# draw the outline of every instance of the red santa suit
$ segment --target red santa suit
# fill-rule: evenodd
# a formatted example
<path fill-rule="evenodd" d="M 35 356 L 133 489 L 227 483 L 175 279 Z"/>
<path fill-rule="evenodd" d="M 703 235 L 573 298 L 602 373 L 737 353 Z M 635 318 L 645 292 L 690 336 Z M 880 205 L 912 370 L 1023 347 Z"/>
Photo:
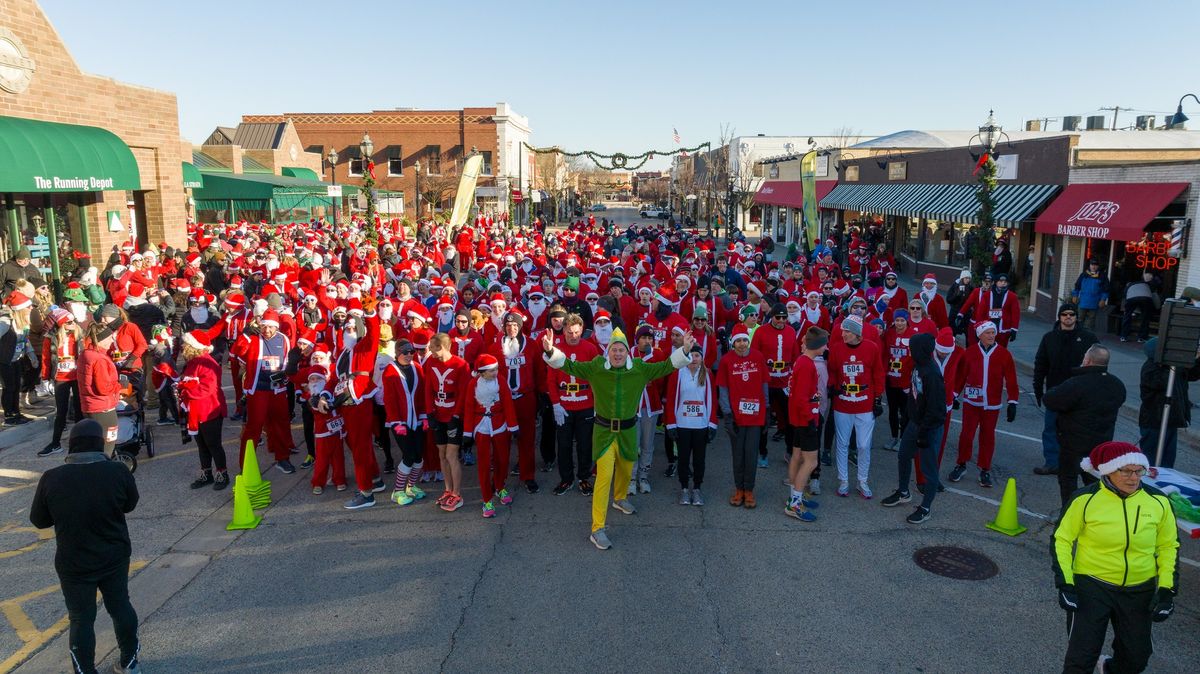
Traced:
<path fill-rule="evenodd" d="M 267 340 L 259 333 L 241 336 L 231 348 L 231 356 L 240 360 L 245 370 L 240 388 L 246 399 L 246 419 L 240 438 L 239 459 L 243 459 L 247 441 L 258 441 L 265 428 L 268 447 L 277 462 L 288 460 L 292 446 L 287 399 L 287 380 L 282 375 L 291 343 L 287 336 L 277 331 L 273 339 Z M 278 324 L 278 315 L 272 310 L 268 310 L 261 319 L 261 325 Z"/>
<path fill-rule="evenodd" d="M 524 483 L 535 479 L 535 425 L 533 421 L 537 415 L 537 394 L 545 377 L 544 362 L 541 357 L 541 349 L 536 340 L 524 334 L 520 334 L 513 338 L 503 336 L 494 344 L 489 352 L 499 361 L 499 376 L 504 382 L 511 395 L 518 419 L 526 420 L 524 429 L 517 432 L 519 477 Z"/>
<path fill-rule="evenodd" d="M 1015 366 L 1011 354 L 998 341 L 990 350 L 986 350 L 977 342 L 967 348 L 955 379 L 954 389 L 962 402 L 962 428 L 959 438 L 957 464 L 965 465 L 971 458 L 976 429 L 979 433 L 979 448 L 977 464 L 981 472 L 990 470 L 995 447 L 995 429 L 1006 392 L 1009 401 L 1015 401 L 1019 397 Z"/>
<path fill-rule="evenodd" d="M 358 337 L 354 344 L 337 355 L 335 362 L 335 370 L 338 380 L 334 393 L 343 401 L 339 406 L 339 414 L 345 419 L 345 438 L 353 459 L 357 488 L 364 493 L 370 493 L 379 475 L 379 470 L 374 451 L 374 400 L 376 392 L 374 377 L 375 358 L 379 350 L 380 323 L 377 314 L 371 313 L 362 318 L 367 333 Z"/>
<path fill-rule="evenodd" d="M 769 403 L 775 416 L 778 430 L 783 433 L 785 438 L 791 438 L 787 401 L 784 391 L 791 376 L 791 368 L 796 339 L 796 332 L 791 325 L 785 323 L 782 328 L 775 328 L 771 320 L 755 329 L 750 348 L 763 354 L 768 368 L 769 376 Z"/>
<path fill-rule="evenodd" d="M 769 373 L 767 363 L 761 352 L 751 348 L 745 357 L 741 356 L 735 351 L 731 350 L 723 356 L 718 366 L 716 382 L 719 387 L 728 389 L 729 401 L 734 421 L 737 426 L 764 426 L 766 422 L 766 408 L 765 389 L 768 385 Z"/>
<path fill-rule="evenodd" d="M 461 423 L 463 415 L 463 393 L 466 387 L 470 370 L 465 360 L 454 355 L 445 361 L 432 356 L 423 363 L 426 388 L 426 398 L 431 405 L 428 417 L 441 424 Z M 447 444 L 459 444 L 457 434 Z"/>
<path fill-rule="evenodd" d="M 937 293 L 936 285 L 932 288 L 923 287 L 926 282 L 932 280 L 936 284 L 936 279 L 931 274 L 926 276 L 921 290 L 913 295 L 920 299 L 925 308 L 925 314 L 936 326 L 938 330 L 949 326 L 949 321 L 947 305 L 943 297 Z"/>
<path fill-rule="evenodd" d="M 484 352 L 486 348 L 483 336 L 481 332 L 468 328 L 465 334 L 461 333 L 457 327 L 448 332 L 451 342 L 451 351 L 458 357 L 462 359 L 467 363 L 473 363 L 480 353 Z"/>
<path fill-rule="evenodd" d="M 831 320 L 828 309 L 819 303 L 821 295 L 817 294 L 810 298 L 806 298 L 806 302 L 800 307 L 800 323 L 796 332 L 798 338 L 802 338 L 811 327 L 818 327 L 828 332 L 831 328 Z M 798 345 L 802 339 L 796 339 Z M 815 300 L 816 305 L 812 306 Z"/>
<path fill-rule="evenodd" d="M 499 374 L 489 382 L 478 375 L 471 377 L 467 387 L 465 403 L 464 433 L 469 437 L 473 437 L 476 448 L 478 476 L 484 503 L 492 501 L 496 493 L 504 489 L 509 470 L 510 434 L 519 431 L 518 417 L 507 382 Z M 485 363 L 484 367 L 499 368 L 493 357 L 485 353 L 480 359 Z"/>
<path fill-rule="evenodd" d="M 878 344 L 868 339 L 864 339 L 852 347 L 841 340 L 831 340 L 829 344 L 829 370 L 830 384 L 836 393 L 831 402 L 831 411 L 849 414 L 872 413 L 875 398 L 884 394 L 885 377 Z"/>
<path fill-rule="evenodd" d="M 326 366 L 313 366 L 307 369 L 306 386 L 310 382 L 319 389 L 316 394 L 317 399 L 324 398 L 326 412 L 312 407 L 313 429 L 315 446 L 314 463 L 312 469 L 311 486 L 323 488 L 327 485 L 331 471 L 334 487 L 343 487 L 347 484 L 343 443 L 345 432 L 345 420 L 332 404 L 335 396 L 336 379 L 330 377 Z"/>
<path fill-rule="evenodd" d="M 208 353 L 193 357 L 185 365 L 177 386 L 179 407 L 186 414 L 186 426 L 188 434 L 192 436 L 199 435 L 199 424 L 225 417 L 227 413 L 226 399 L 221 384 L 221 368 Z"/>
<path fill-rule="evenodd" d="M 1019 300 L 1014 292 L 1007 289 L 999 299 L 994 291 L 981 288 L 975 288 L 962 306 L 959 313 L 971 321 L 966 331 L 968 346 L 973 346 L 976 341 L 976 325 L 989 320 L 997 326 L 997 342 L 1002 346 L 1006 346 L 1011 337 L 1014 337 L 1018 329 L 1021 315 Z"/>

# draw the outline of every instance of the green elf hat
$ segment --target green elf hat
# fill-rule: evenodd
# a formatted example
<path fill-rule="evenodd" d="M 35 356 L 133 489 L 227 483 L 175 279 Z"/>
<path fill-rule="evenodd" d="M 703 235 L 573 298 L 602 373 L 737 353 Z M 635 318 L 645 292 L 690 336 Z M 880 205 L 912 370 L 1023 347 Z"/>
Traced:
<path fill-rule="evenodd" d="M 619 328 L 614 328 L 610 341 L 610 346 L 613 344 L 623 344 L 628 350 L 629 346 L 625 333 Z"/>
<path fill-rule="evenodd" d="M 567 288 L 577 292 L 579 291 L 580 278 L 576 276 L 568 276 L 565 281 L 564 286 Z"/>

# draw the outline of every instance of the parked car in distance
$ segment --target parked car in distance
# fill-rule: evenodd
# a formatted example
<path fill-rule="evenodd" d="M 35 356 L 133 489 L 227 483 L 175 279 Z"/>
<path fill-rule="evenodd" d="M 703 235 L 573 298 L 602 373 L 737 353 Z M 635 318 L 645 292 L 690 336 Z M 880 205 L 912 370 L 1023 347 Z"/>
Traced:
<path fill-rule="evenodd" d="M 643 208 L 639 213 L 641 218 L 667 219 L 670 214 L 668 210 L 657 207 Z"/>
<path fill-rule="evenodd" d="M 594 212 L 600 211 L 604 211 L 608 210 L 607 206 L 602 203 L 597 203 L 591 206 L 590 210 Z"/>

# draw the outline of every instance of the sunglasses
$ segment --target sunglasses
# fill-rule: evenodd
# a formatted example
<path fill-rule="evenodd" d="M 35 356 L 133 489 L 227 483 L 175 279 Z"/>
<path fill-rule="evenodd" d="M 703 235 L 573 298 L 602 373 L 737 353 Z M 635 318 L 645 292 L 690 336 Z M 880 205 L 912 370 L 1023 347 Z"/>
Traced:
<path fill-rule="evenodd" d="M 416 352 L 414 348 L 408 347 L 398 351 L 398 355 L 412 355 Z"/>
<path fill-rule="evenodd" d="M 1060 314 L 1060 317 L 1076 317 L 1077 314 L 1074 312 L 1064 312 Z"/>
<path fill-rule="evenodd" d="M 693 319 L 693 321 L 698 322 L 707 322 L 708 320 L 707 318 L 703 318 L 697 317 Z"/>

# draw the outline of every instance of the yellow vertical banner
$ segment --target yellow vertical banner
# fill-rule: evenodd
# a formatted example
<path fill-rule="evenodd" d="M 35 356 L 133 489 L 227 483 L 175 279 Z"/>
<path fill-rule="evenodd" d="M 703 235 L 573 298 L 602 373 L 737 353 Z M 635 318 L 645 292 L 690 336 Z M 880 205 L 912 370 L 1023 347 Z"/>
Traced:
<path fill-rule="evenodd" d="M 449 227 L 459 227 L 466 223 L 471 206 L 474 202 L 474 196 L 478 177 L 481 171 L 483 157 L 480 153 L 470 157 L 465 161 L 454 203 Z"/>
<path fill-rule="evenodd" d="M 803 197 L 803 224 L 809 252 L 815 249 L 820 233 L 819 229 L 818 208 L 816 193 L 816 161 L 817 153 L 814 149 L 804 155 L 801 161 L 801 170 Z"/>

